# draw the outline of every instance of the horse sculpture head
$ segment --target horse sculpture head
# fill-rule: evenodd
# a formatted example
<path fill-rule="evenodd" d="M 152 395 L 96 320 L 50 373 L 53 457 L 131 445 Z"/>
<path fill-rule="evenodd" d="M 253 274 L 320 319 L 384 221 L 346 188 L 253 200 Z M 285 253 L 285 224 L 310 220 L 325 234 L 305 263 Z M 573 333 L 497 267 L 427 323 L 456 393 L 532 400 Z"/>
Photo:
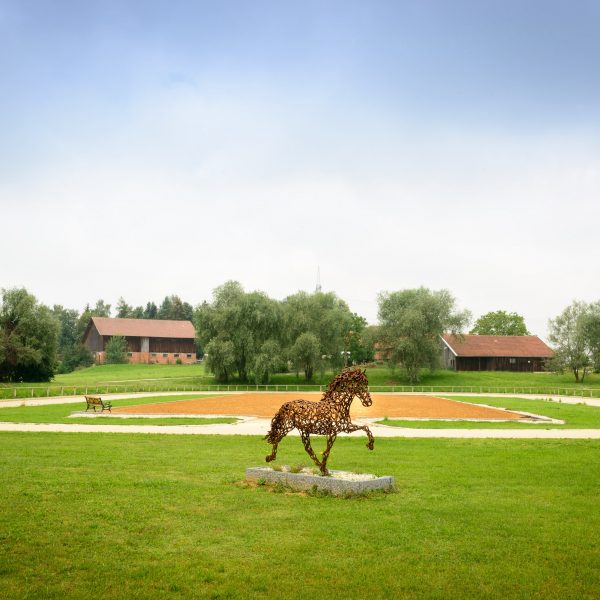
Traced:
<path fill-rule="evenodd" d="M 332 380 L 325 394 L 323 399 L 332 399 L 338 397 L 343 397 L 351 402 L 354 397 L 358 397 L 364 407 L 368 407 L 372 405 L 372 399 L 368 390 L 368 380 L 366 375 L 366 371 L 359 368 L 348 368 L 343 371 Z"/>

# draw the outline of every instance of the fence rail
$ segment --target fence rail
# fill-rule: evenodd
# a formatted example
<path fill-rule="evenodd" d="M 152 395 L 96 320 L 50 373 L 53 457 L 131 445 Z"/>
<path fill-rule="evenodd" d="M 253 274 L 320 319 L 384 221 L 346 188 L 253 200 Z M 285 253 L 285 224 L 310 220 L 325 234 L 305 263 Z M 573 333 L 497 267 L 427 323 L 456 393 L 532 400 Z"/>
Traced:
<path fill-rule="evenodd" d="M 262 385 L 246 385 L 238 384 L 222 385 L 200 384 L 163 384 L 94 385 L 80 386 L 48 386 L 0 388 L 0 400 L 43 397 L 72 396 L 91 394 L 147 393 L 166 392 L 247 392 L 253 391 L 282 392 L 321 392 L 325 387 L 320 385 L 284 384 Z M 374 385 L 369 387 L 371 392 L 390 393 L 418 393 L 433 394 L 437 393 L 518 394 L 532 394 L 553 396 L 600 397 L 600 389 L 545 386 L 530 387 L 516 386 L 426 386 Z"/>

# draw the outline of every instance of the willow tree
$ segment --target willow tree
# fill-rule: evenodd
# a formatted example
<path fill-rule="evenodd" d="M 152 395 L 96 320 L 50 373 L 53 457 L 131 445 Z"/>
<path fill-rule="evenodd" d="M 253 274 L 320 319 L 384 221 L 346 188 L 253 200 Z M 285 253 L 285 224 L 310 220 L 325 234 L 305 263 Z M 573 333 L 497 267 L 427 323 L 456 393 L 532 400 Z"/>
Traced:
<path fill-rule="evenodd" d="M 509 313 L 501 310 L 486 313 L 478 318 L 470 332 L 471 334 L 505 336 L 523 336 L 530 335 L 525 323 L 524 317 L 514 312 Z"/>
<path fill-rule="evenodd" d="M 299 292 L 286 298 L 283 302 L 283 335 L 286 347 L 292 350 L 302 335 L 309 333 L 316 338 L 318 345 L 318 355 L 326 358 L 333 368 L 340 368 L 343 364 L 344 360 L 342 352 L 348 349 L 349 335 L 353 330 L 355 319 L 346 302 L 332 292 L 318 292 L 311 294 L 304 292 Z M 308 347 L 305 337 L 300 345 Z"/>
<path fill-rule="evenodd" d="M 231 342 L 233 354 L 233 370 L 237 371 L 239 381 L 247 382 L 256 365 L 264 376 L 267 358 L 263 356 L 257 363 L 257 356 L 261 354 L 269 354 L 269 364 L 273 363 L 272 352 L 274 345 L 264 347 L 267 341 L 278 339 L 281 330 L 280 305 L 261 291 L 245 292 L 240 282 L 230 281 L 214 290 L 212 302 L 203 304 L 196 309 L 194 320 L 199 343 L 209 355 L 209 369 L 211 364 L 210 357 L 210 342 L 218 339 L 220 343 Z"/>
<path fill-rule="evenodd" d="M 436 369 L 440 364 L 440 336 L 446 332 L 458 333 L 469 324 L 470 316 L 469 311 L 457 311 L 454 297 L 446 290 L 434 291 L 421 287 L 416 289 L 408 289 L 392 292 L 383 292 L 378 295 L 379 317 L 379 343 L 386 352 L 391 363 L 404 367 L 410 382 L 418 382 L 422 368 Z"/>
<path fill-rule="evenodd" d="M 2 290 L 2 301 L 0 305 L 0 380 L 11 381 L 49 381 L 55 373 L 60 324 L 48 307 L 38 303 L 35 297 L 22 288 L 18 289 Z"/>
<path fill-rule="evenodd" d="M 590 337 L 590 327 L 593 323 L 594 312 L 586 302 L 575 301 L 565 309 L 555 318 L 549 321 L 548 327 L 549 333 L 549 339 L 554 348 L 554 356 L 547 364 L 550 369 L 556 371 L 562 371 L 567 370 L 572 372 L 577 382 L 583 382 L 588 372 L 592 369 L 594 361 L 593 343 Z"/>

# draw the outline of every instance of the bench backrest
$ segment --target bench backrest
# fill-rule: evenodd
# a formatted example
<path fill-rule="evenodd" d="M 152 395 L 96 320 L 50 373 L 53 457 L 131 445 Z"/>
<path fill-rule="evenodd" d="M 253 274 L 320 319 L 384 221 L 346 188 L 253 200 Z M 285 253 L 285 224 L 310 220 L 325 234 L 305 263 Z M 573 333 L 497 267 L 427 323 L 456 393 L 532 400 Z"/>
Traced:
<path fill-rule="evenodd" d="M 100 397 L 90 396 L 85 396 L 86 402 L 91 405 L 102 405 L 102 401 Z"/>

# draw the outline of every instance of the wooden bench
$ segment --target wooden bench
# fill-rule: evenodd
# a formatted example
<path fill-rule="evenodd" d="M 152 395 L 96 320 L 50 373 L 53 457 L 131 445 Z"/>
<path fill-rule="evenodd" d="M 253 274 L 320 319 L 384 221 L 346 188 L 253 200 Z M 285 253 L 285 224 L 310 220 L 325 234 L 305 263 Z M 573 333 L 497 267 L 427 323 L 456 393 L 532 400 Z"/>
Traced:
<path fill-rule="evenodd" d="M 92 407 L 95 413 L 98 406 L 101 408 L 100 412 L 107 410 L 111 413 L 112 403 L 108 402 L 102 400 L 100 396 L 87 396 L 86 394 L 85 399 L 87 404 L 86 413 Z"/>

